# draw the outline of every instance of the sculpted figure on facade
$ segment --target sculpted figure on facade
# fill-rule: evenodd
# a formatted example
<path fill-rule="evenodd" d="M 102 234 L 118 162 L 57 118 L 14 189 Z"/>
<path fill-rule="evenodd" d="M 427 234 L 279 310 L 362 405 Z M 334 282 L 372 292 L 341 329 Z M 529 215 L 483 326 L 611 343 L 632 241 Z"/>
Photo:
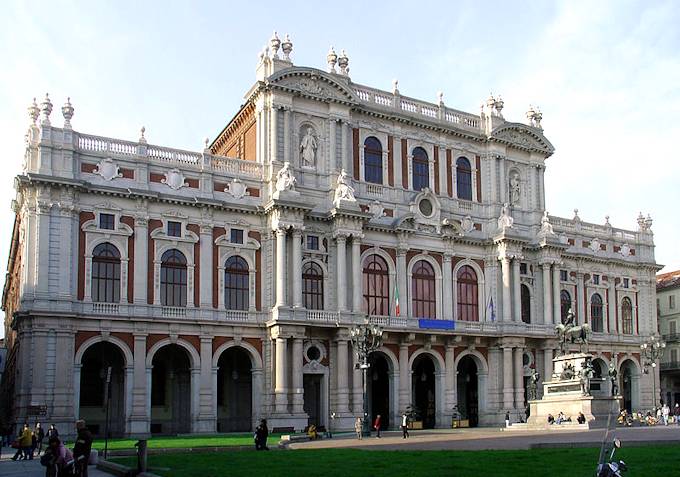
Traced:
<path fill-rule="evenodd" d="M 339 202 L 337 201 L 343 200 L 352 202 L 356 202 L 355 194 L 354 193 L 354 189 L 351 184 L 351 179 L 343 167 L 337 179 L 337 183 L 335 191 L 334 202 Z"/>
<path fill-rule="evenodd" d="M 316 151 L 318 147 L 318 140 L 314 135 L 314 131 L 312 127 L 307 127 L 305 136 L 302 139 L 300 145 L 300 149 L 303 167 L 314 167 L 315 165 Z"/>
<path fill-rule="evenodd" d="M 247 188 L 245 184 L 237 178 L 234 178 L 231 182 L 227 183 L 226 187 L 223 191 L 232 196 L 232 197 L 236 199 L 240 199 L 247 195 Z"/>
<path fill-rule="evenodd" d="M 510 176 L 509 182 L 510 202 L 511 205 L 517 205 L 520 200 L 520 191 L 521 193 L 520 184 L 520 180 L 518 172 L 513 172 Z"/>
<path fill-rule="evenodd" d="M 509 204 L 505 202 L 501 210 L 501 213 L 498 219 L 498 229 L 503 230 L 506 228 L 513 228 L 514 218 L 510 215 Z"/>
<path fill-rule="evenodd" d="M 277 174 L 277 178 L 275 187 L 277 191 L 281 192 L 286 191 L 294 191 L 295 189 L 296 179 L 293 174 L 289 162 L 285 162 L 283 166 Z"/>
<path fill-rule="evenodd" d="M 541 224 L 540 235 L 555 235 L 552 224 L 551 225 L 547 209 L 543 215 L 542 219 L 541 220 Z"/>

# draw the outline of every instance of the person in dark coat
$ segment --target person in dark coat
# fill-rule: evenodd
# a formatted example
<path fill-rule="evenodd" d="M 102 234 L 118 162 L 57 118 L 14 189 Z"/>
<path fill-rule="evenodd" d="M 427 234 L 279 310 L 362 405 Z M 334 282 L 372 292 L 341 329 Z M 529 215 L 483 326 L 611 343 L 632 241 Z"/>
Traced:
<path fill-rule="evenodd" d="M 54 424 L 50 424 L 50 425 L 47 431 L 47 436 L 48 440 L 54 438 L 59 437 L 59 433 L 57 429 Z"/>
<path fill-rule="evenodd" d="M 266 419 L 262 419 L 256 429 L 255 434 L 255 440 L 256 450 L 269 450 L 267 446 L 267 441 L 269 432 L 268 430 L 267 423 Z"/>
<path fill-rule="evenodd" d="M 73 456 L 76 462 L 76 467 L 78 470 L 78 474 L 82 477 L 88 477 L 88 466 L 93 439 L 92 435 L 86 427 L 84 420 L 79 420 L 76 422 L 77 434 L 77 439 L 73 451 Z"/>
<path fill-rule="evenodd" d="M 374 422 L 374 424 L 373 426 L 376 431 L 376 438 L 380 438 L 381 437 L 380 433 L 381 429 L 381 416 L 382 415 L 378 414 Z"/>
<path fill-rule="evenodd" d="M 36 442 L 38 451 L 38 457 L 41 454 L 45 435 L 44 429 L 42 427 L 40 422 L 37 422 L 34 430 L 34 434 L 36 438 Z"/>

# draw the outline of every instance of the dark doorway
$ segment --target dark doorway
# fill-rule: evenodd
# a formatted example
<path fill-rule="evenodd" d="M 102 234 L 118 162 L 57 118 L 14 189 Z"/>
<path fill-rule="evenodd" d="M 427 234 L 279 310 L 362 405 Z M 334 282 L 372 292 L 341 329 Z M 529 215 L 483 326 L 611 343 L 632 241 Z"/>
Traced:
<path fill-rule="evenodd" d="M 99 342 L 89 347 L 83 355 L 81 362 L 79 417 L 86 420 L 89 429 L 98 437 L 104 438 L 106 425 L 106 383 L 108 368 L 111 367 L 111 377 L 109 393 L 109 436 L 119 437 L 125 434 L 125 366 L 124 357 L 118 346 L 108 342 Z"/>
<path fill-rule="evenodd" d="M 324 375 L 318 374 L 304 374 L 303 379 L 304 397 L 303 408 L 308 416 L 308 425 L 315 425 L 317 428 L 322 425 L 321 406 L 322 379 Z"/>
<path fill-rule="evenodd" d="M 371 415 L 371 423 L 375 419 L 377 415 L 381 415 L 381 429 L 388 429 L 390 425 L 389 377 L 389 365 L 385 356 L 381 353 L 372 353 L 370 360 L 371 367 L 367 370 L 367 387 L 369 403 L 369 408 Z"/>
<path fill-rule="evenodd" d="M 156 352 L 152 361 L 151 418 L 151 432 L 161 434 L 191 433 L 191 386 L 190 361 L 186 350 L 177 344 L 171 344 L 163 347 Z"/>
<path fill-rule="evenodd" d="M 468 419 L 470 427 L 476 427 L 479 421 L 478 406 L 478 371 L 477 366 L 473 358 L 469 356 L 464 356 L 459 362 L 457 368 L 457 388 L 458 408 L 464 418 Z"/>
<path fill-rule="evenodd" d="M 429 356 L 424 354 L 417 357 L 413 364 L 412 389 L 412 395 L 414 399 L 414 403 L 420 412 L 424 428 L 434 428 L 436 423 L 435 381 L 435 369 L 433 359 Z"/>
<path fill-rule="evenodd" d="M 251 362 L 248 352 L 242 348 L 232 347 L 223 352 L 218 361 L 217 389 L 218 413 L 217 428 L 218 432 L 235 432 L 252 430 L 252 385 Z"/>

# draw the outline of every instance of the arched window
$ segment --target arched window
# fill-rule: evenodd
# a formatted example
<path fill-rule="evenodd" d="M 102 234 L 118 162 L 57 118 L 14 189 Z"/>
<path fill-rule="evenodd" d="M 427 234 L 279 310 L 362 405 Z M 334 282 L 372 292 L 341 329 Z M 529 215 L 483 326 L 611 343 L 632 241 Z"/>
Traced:
<path fill-rule="evenodd" d="M 302 271 L 303 291 L 303 301 L 305 308 L 315 310 L 324 310 L 323 283 L 323 272 L 320 266 L 314 262 L 307 262 L 304 266 Z"/>
<path fill-rule="evenodd" d="M 633 334 L 633 324 L 632 301 L 627 297 L 623 297 L 621 304 L 622 324 L 622 328 L 623 334 Z"/>
<path fill-rule="evenodd" d="M 561 319 L 562 323 L 565 323 L 568 313 L 571 308 L 571 297 L 568 291 L 562 290 L 560 294 L 561 315 Z"/>
<path fill-rule="evenodd" d="M 472 200 L 472 172 L 470 163 L 468 159 L 464 157 L 459 157 L 456 162 L 456 173 L 457 195 L 458 199 Z"/>
<path fill-rule="evenodd" d="M 380 141 L 374 137 L 367 137 L 364 143 L 364 178 L 366 182 L 381 184 L 383 183 L 383 172 L 382 149 Z"/>
<path fill-rule="evenodd" d="M 416 147 L 413 151 L 412 167 L 413 181 L 413 190 L 419 191 L 429 186 L 429 165 L 428 156 L 425 150 L 420 147 Z"/>
<path fill-rule="evenodd" d="M 386 316 L 390 314 L 389 290 L 389 275 L 387 263 L 383 258 L 376 254 L 372 254 L 365 258 L 363 265 L 363 294 L 366 307 L 366 311 L 368 315 L 375 315 Z"/>
<path fill-rule="evenodd" d="M 528 324 L 531 323 L 531 298 L 530 291 L 528 286 L 522 283 L 521 288 L 521 318 L 523 322 Z"/>
<path fill-rule="evenodd" d="M 161 301 L 161 305 L 166 306 L 185 307 L 187 303 L 187 262 L 185 256 L 179 251 L 175 249 L 167 250 L 162 256 L 161 261 L 161 281 L 160 285 Z"/>
<path fill-rule="evenodd" d="M 603 302 L 601 297 L 598 293 L 594 293 L 591 298 L 591 324 L 593 332 L 603 332 Z"/>
<path fill-rule="evenodd" d="M 457 284 L 457 319 L 464 321 L 479 321 L 478 290 L 478 286 L 477 275 L 472 267 L 465 265 L 460 268 L 456 274 Z M 444 286 L 448 286 L 446 283 Z"/>
<path fill-rule="evenodd" d="M 117 248 L 110 243 L 103 243 L 96 246 L 93 252 L 92 261 L 92 275 L 91 290 L 92 301 L 99 302 L 118 303 L 120 300 L 120 278 L 121 268 L 120 254 Z"/>
<path fill-rule="evenodd" d="M 225 308 L 228 310 L 248 310 L 249 306 L 249 268 L 247 263 L 242 257 L 236 256 L 230 256 L 225 263 L 224 298 Z"/>
<path fill-rule="evenodd" d="M 420 260 L 413 266 L 412 275 L 412 313 L 415 318 L 436 318 L 436 304 L 435 275 L 434 270 L 431 264 L 424 260 Z"/>

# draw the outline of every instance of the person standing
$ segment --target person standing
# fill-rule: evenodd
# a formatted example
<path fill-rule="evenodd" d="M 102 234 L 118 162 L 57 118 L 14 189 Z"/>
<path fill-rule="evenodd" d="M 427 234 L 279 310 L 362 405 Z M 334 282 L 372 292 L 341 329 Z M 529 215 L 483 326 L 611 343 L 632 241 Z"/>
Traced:
<path fill-rule="evenodd" d="M 50 425 L 47 431 L 47 435 L 48 441 L 53 438 L 59 437 L 59 433 L 57 429 L 54 424 L 50 424 Z"/>
<path fill-rule="evenodd" d="M 355 421 L 355 425 L 354 426 L 357 439 L 362 440 L 363 426 L 363 421 L 361 417 L 357 417 Z"/>
<path fill-rule="evenodd" d="M 381 438 L 380 431 L 381 433 L 381 416 L 382 415 L 378 414 L 374 422 L 374 424 L 373 426 L 377 433 L 376 438 Z"/>
<path fill-rule="evenodd" d="M 505 418 L 505 427 L 508 428 L 510 427 L 510 418 L 509 411 L 506 411 Z"/>
<path fill-rule="evenodd" d="M 669 417 L 670 413 L 670 409 L 668 405 L 666 404 L 664 404 L 662 408 L 662 412 L 663 422 L 666 427 L 668 424 Z"/>
<path fill-rule="evenodd" d="M 408 427 L 408 423 L 409 419 L 407 413 L 403 413 L 401 419 L 401 426 L 403 435 L 403 439 L 405 439 L 409 437 Z"/>
<path fill-rule="evenodd" d="M 77 437 L 73 450 L 73 454 L 75 461 L 77 475 L 84 477 L 88 477 L 88 468 L 93 438 L 91 432 L 87 429 L 85 421 L 83 419 L 76 421 Z"/>
<path fill-rule="evenodd" d="M 45 435 L 44 430 L 42 427 L 40 422 L 37 422 L 34 430 L 34 434 L 36 438 L 36 442 L 38 451 L 38 457 L 41 454 Z"/>
<path fill-rule="evenodd" d="M 262 419 L 255 432 L 255 438 L 256 450 L 269 450 L 267 446 L 268 432 L 267 422 L 266 419 Z"/>
<path fill-rule="evenodd" d="M 680 425 L 680 404 L 678 403 L 676 403 L 674 408 L 674 412 L 675 420 L 676 425 Z"/>
<path fill-rule="evenodd" d="M 24 424 L 22 430 L 18 436 L 17 440 L 18 444 L 17 452 L 15 454 L 12 458 L 12 460 L 25 460 L 29 459 L 29 455 L 31 450 L 31 439 L 32 433 L 28 425 L 29 424 Z M 30 458 L 32 459 L 32 455 Z"/>

